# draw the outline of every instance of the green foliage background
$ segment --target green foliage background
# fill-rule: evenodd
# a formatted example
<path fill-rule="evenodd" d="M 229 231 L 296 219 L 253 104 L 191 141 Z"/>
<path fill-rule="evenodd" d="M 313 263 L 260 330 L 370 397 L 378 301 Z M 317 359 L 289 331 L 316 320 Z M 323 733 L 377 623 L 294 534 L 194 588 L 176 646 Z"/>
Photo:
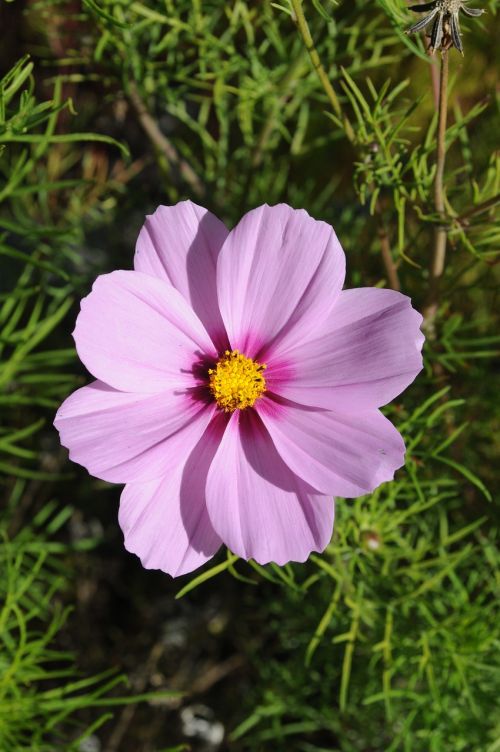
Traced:
<path fill-rule="evenodd" d="M 350 124 L 335 113 L 310 58 L 289 2 L 201 0 L 37 0 L 0 4 L 3 78 L 0 83 L 0 464 L 2 503 L 0 515 L 0 751 L 194 749 L 405 752 L 500 751 L 500 716 L 498 500 L 495 496 L 495 458 L 498 447 L 498 404 L 494 358 L 498 353 L 496 255 L 500 237 L 495 211 L 499 198 L 498 112 L 495 108 L 496 2 L 476 3 L 488 10 L 479 20 L 463 17 L 465 59 L 452 50 L 446 191 L 448 258 L 434 338 L 425 343 L 425 372 L 386 412 L 406 437 L 407 466 L 369 497 L 338 502 L 335 537 L 325 553 L 301 565 L 259 567 L 228 554 L 180 584 L 145 570 L 123 550 L 115 516 L 119 492 L 67 463 L 50 423 L 60 401 L 88 378 L 77 361 L 70 336 L 79 300 L 99 272 L 131 267 L 134 242 L 146 212 L 187 197 L 209 207 L 231 226 L 255 204 L 285 201 L 333 224 L 348 257 L 348 286 L 390 283 L 380 249 L 388 250 L 401 287 L 419 309 L 425 305 L 436 215 L 433 199 L 437 118 L 431 70 L 422 40 L 403 35 L 411 16 L 399 0 L 302 3 L 318 53 Z M 201 701 L 225 728 L 225 740 L 215 745 L 187 733 L 183 712 Z M 131 675 L 126 689 L 122 669 Z"/>

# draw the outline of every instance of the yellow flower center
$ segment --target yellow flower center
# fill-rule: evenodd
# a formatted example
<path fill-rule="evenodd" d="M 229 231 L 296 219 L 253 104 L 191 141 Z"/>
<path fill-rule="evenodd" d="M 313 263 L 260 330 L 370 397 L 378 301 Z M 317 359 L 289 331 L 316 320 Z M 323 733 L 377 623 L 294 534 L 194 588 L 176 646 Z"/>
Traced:
<path fill-rule="evenodd" d="M 266 383 L 262 372 L 266 369 L 266 364 L 261 364 L 243 355 L 237 350 L 226 350 L 224 354 L 218 361 L 215 367 L 208 370 L 209 378 L 209 387 L 219 407 L 226 412 L 232 412 L 237 409 L 243 409 L 253 406 L 256 400 L 262 395 L 266 388 Z"/>

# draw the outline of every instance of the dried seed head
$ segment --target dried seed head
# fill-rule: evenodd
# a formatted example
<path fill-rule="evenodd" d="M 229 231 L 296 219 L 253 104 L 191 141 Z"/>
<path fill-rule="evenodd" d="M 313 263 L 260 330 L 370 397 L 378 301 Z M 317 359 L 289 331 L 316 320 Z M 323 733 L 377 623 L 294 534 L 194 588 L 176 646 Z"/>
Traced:
<path fill-rule="evenodd" d="M 475 9 L 468 7 L 465 0 L 436 0 L 432 2 L 410 6 L 410 10 L 426 14 L 424 18 L 405 31 L 409 34 L 416 33 L 432 25 L 430 32 L 425 32 L 430 39 L 429 53 L 433 55 L 436 50 L 446 50 L 454 46 L 463 54 L 463 49 L 460 30 L 459 15 L 461 11 L 472 17 L 477 17 L 484 13 L 484 9 Z"/>

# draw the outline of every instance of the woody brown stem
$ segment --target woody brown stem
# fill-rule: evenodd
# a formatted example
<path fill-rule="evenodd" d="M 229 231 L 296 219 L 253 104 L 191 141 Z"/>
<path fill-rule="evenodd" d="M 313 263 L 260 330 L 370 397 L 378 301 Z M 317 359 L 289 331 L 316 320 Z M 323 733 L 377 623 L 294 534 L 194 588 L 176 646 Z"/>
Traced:
<path fill-rule="evenodd" d="M 434 195 L 435 209 L 439 219 L 434 235 L 434 245 L 430 268 L 429 289 L 428 301 L 424 311 L 424 320 L 429 336 L 435 336 L 434 321 L 438 309 L 442 276 L 444 272 L 446 259 L 447 232 L 444 193 L 444 175 L 446 151 L 446 133 L 448 102 L 448 50 L 442 50 L 439 89 L 439 100 L 436 173 L 434 184 Z"/>
<path fill-rule="evenodd" d="M 389 285 L 393 290 L 400 291 L 401 287 L 397 268 L 393 259 L 390 244 L 390 240 L 388 232 L 382 216 L 382 211 L 379 202 L 376 203 L 376 214 L 378 222 L 378 235 L 380 243 L 382 258 L 386 273 L 387 278 Z"/>
<path fill-rule="evenodd" d="M 179 154 L 177 150 L 170 140 L 166 137 L 160 129 L 156 121 L 148 110 L 141 96 L 135 83 L 131 82 L 129 86 L 128 96 L 137 114 L 139 122 L 152 143 L 159 152 L 163 154 L 169 164 L 177 168 L 181 176 L 189 186 L 190 188 L 197 197 L 203 197 L 205 193 L 205 186 L 199 177 L 193 169 Z"/>
<path fill-rule="evenodd" d="M 459 216 L 454 221 L 462 225 L 467 224 L 469 219 L 474 216 L 481 213 L 485 212 L 497 205 L 500 201 L 500 194 L 496 194 L 496 195 L 487 200 L 478 204 Z"/>

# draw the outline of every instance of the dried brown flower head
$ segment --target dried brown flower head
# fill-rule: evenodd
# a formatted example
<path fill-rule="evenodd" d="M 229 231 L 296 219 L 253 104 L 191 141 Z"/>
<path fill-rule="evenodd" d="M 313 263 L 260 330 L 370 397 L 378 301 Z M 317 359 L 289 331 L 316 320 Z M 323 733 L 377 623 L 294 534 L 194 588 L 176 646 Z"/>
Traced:
<path fill-rule="evenodd" d="M 410 6 L 409 10 L 427 14 L 424 18 L 405 32 L 409 34 L 416 33 L 425 28 L 432 23 L 432 28 L 430 34 L 430 41 L 429 51 L 432 55 L 438 49 L 448 49 L 453 46 L 463 55 L 463 48 L 460 33 L 459 14 L 462 10 L 467 16 L 478 17 L 483 13 L 484 9 L 475 9 L 468 7 L 465 0 L 436 0 L 432 2 Z"/>

